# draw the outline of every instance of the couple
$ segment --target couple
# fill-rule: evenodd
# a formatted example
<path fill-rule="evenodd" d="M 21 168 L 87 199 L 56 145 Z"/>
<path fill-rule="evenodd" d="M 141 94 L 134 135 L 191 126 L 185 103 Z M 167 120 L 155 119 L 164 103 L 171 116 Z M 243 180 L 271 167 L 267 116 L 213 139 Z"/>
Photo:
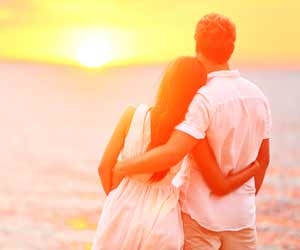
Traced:
<path fill-rule="evenodd" d="M 141 105 L 127 108 L 120 120 L 104 153 L 99 168 L 99 173 L 104 190 L 108 194 L 99 222 L 93 245 L 93 250 L 108 250 L 115 249 L 134 250 L 141 249 L 150 250 L 163 249 L 167 250 L 188 249 L 226 249 L 231 250 L 256 249 L 255 208 L 255 197 L 261 186 L 269 161 L 269 144 L 271 117 L 267 99 L 255 85 L 239 75 L 238 71 L 229 69 L 228 61 L 234 49 L 235 37 L 235 25 L 227 18 L 218 14 L 210 14 L 203 17 L 198 23 L 195 34 L 196 58 L 188 57 L 180 57 L 168 66 L 161 81 L 155 103 L 152 107 Z"/>

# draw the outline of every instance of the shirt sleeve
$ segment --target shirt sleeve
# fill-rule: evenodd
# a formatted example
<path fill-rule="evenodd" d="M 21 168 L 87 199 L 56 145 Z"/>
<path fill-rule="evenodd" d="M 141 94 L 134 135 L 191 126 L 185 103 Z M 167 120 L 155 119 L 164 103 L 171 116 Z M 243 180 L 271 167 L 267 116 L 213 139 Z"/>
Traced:
<path fill-rule="evenodd" d="M 269 139 L 271 136 L 272 120 L 272 118 L 270 106 L 268 101 L 266 100 L 265 104 L 266 108 L 266 112 L 265 125 L 264 130 L 263 139 Z"/>
<path fill-rule="evenodd" d="M 175 129 L 185 133 L 188 134 L 196 139 L 201 139 L 205 138 L 207 129 L 209 125 L 210 122 L 209 117 L 209 103 L 205 97 L 200 93 L 198 92 L 193 99 L 188 109 L 188 111 L 185 117 L 185 120 L 175 127 Z"/>

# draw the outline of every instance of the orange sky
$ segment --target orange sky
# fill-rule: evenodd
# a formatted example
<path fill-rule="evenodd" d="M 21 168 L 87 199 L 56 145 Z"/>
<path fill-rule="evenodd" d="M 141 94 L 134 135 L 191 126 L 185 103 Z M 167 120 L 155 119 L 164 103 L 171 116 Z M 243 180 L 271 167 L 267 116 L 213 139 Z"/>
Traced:
<path fill-rule="evenodd" d="M 300 65 L 300 13 L 300 0 L 254 0 L 250 1 L 234 0 L 175 0 L 171 1 L 165 0 L 78 0 L 0 0 L 0 20 L 1 24 L 0 37 L 0 58 L 73 64 L 77 62 L 76 54 L 79 47 L 88 46 L 88 41 L 100 44 L 104 44 L 102 50 L 109 50 L 109 63 L 138 63 L 167 61 L 178 55 L 193 54 L 193 34 L 196 23 L 201 16 L 210 12 L 218 12 L 229 16 L 237 25 L 237 39 L 236 50 L 233 61 L 249 64 L 273 64 Z"/>

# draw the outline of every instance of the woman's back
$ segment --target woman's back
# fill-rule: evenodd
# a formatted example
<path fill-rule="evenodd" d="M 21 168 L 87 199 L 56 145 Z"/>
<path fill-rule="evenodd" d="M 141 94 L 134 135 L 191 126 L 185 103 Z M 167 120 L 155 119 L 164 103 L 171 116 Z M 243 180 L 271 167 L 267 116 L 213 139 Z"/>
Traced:
<path fill-rule="evenodd" d="M 179 192 L 171 183 L 175 171 L 170 171 L 160 182 L 153 182 L 149 181 L 153 174 L 143 174 L 126 177 L 122 180 L 118 187 L 110 192 L 105 202 L 99 222 L 95 239 L 92 250 L 107 249 L 122 249 L 126 250 L 149 249 L 156 249 L 158 245 L 162 249 L 181 249 L 183 244 L 183 236 L 180 209 L 178 202 L 179 196 Z M 138 155 L 144 153 L 147 149 L 151 141 L 151 122 L 149 108 L 145 105 L 139 105 L 134 113 L 125 141 L 124 146 L 119 156 L 119 160 L 127 159 Z"/>
<path fill-rule="evenodd" d="M 151 142 L 151 113 L 149 108 L 146 104 L 142 104 L 137 107 L 132 119 L 127 135 L 125 139 L 124 146 L 118 158 L 119 161 L 121 161 L 132 158 L 144 153 L 148 148 Z M 138 175 L 134 175 L 130 176 L 130 178 L 144 182 L 149 181 L 154 174 L 140 174 Z M 174 166 L 176 167 L 171 168 L 169 172 L 163 180 L 171 183 L 171 179 L 174 175 L 177 169 L 178 171 L 178 166 Z"/>
<path fill-rule="evenodd" d="M 161 81 L 155 102 L 150 113 L 147 106 L 143 105 L 138 106 L 134 114 L 127 132 L 128 116 L 122 116 L 118 125 L 106 150 L 99 168 L 102 182 L 110 193 L 105 202 L 99 222 L 94 243 L 93 250 L 106 249 L 142 250 L 155 249 L 183 249 L 183 233 L 180 208 L 178 203 L 179 197 L 179 191 L 171 182 L 176 171 L 176 167 L 163 169 L 159 166 L 150 164 L 149 169 L 145 170 L 141 168 L 136 170 L 135 175 L 130 174 L 122 179 L 121 183 L 114 190 L 110 191 L 111 172 L 115 173 L 116 181 L 120 176 L 114 168 L 117 159 L 122 160 L 133 158 L 143 153 L 149 148 L 157 147 L 167 142 L 175 126 L 182 121 L 192 98 L 200 86 L 206 82 L 206 72 L 204 67 L 196 58 L 188 57 L 181 57 L 171 63 L 165 72 Z M 124 142 L 124 133 L 128 133 Z M 136 173 L 151 173 L 141 175 Z"/>
<path fill-rule="evenodd" d="M 128 159 L 133 158 L 145 152 L 147 149 L 151 141 L 151 124 L 149 108 L 147 105 L 141 104 L 136 109 L 131 121 L 128 132 L 125 139 L 123 148 L 118 157 L 118 161 L 122 161 Z M 136 175 L 131 177 L 137 180 L 146 181 L 150 178 L 151 174 L 143 174 L 141 175 Z"/>

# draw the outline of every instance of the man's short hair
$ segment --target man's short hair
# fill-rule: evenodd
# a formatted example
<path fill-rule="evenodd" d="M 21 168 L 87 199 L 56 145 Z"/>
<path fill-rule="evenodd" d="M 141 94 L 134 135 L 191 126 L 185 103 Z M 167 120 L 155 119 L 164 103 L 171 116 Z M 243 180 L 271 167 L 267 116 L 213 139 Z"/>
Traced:
<path fill-rule="evenodd" d="M 222 15 L 214 13 L 206 15 L 198 22 L 194 38 L 196 42 L 196 53 L 202 53 L 205 57 L 214 62 L 220 64 L 226 63 L 230 58 L 234 50 L 234 45 L 236 38 L 236 31 L 235 24 L 226 17 Z"/>

